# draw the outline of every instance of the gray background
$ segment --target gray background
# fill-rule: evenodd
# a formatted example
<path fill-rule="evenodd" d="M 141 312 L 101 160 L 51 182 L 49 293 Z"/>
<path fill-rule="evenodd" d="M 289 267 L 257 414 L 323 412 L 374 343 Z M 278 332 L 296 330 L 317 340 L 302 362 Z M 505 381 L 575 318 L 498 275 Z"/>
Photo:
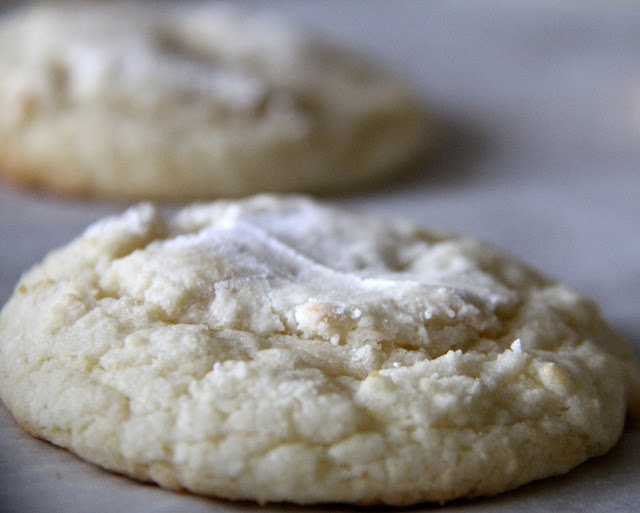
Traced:
<path fill-rule="evenodd" d="M 252 8 L 280 10 L 362 51 L 407 78 L 440 121 L 440 151 L 431 163 L 420 166 L 416 173 L 369 191 L 329 198 L 336 203 L 380 214 L 408 217 L 423 225 L 468 233 L 488 240 L 597 300 L 611 323 L 640 351 L 640 9 L 640 3 L 560 2 L 556 3 L 372 1 L 364 2 L 270 2 L 249 3 Z M 256 506 L 216 501 L 172 493 L 106 473 L 69 454 L 22 433 L 5 409 L 0 406 L 0 512 L 216 512 L 263 511 Z M 630 427 L 611 453 L 586 463 L 566 475 L 538 482 L 496 498 L 448 505 L 446 511 L 562 511 L 621 512 L 640 511 L 640 427 Z M 127 207 L 123 204 L 72 200 L 16 190 L 0 182 L 0 303 L 5 303 L 21 273 L 55 247 L 69 240 L 91 221 Z M 344 507 L 319 508 L 311 511 L 361 511 Z M 298 511 L 296 507 L 277 507 L 266 511 Z M 409 511 L 438 508 L 424 505 Z"/>

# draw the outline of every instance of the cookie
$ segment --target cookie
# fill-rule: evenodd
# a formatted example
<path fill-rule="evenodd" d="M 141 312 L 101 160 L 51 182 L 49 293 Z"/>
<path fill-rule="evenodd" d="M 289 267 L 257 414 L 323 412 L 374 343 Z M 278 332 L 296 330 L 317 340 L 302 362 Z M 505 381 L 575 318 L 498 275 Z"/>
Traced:
<path fill-rule="evenodd" d="M 85 6 L 75 4 L 38 6 L 6 16 L 0 26 L 0 171 L 13 181 L 59 191 L 121 199 L 151 199 L 174 200 L 244 195 L 259 192 L 330 192 L 353 189 L 393 174 L 424 152 L 431 142 L 431 129 L 418 102 L 396 78 L 368 64 L 354 54 L 300 28 L 276 18 L 217 4 L 163 6 L 142 4 Z"/>
<path fill-rule="evenodd" d="M 592 302 L 487 245 L 465 237 L 428 232 L 408 222 L 377 219 L 344 211 L 305 198 L 266 196 L 196 205 L 167 216 L 146 203 L 92 225 L 77 240 L 54 252 L 23 276 L 0 318 L 0 390 L 3 401 L 24 429 L 107 469 L 172 488 L 224 498 L 303 503 L 329 502 L 400 505 L 494 494 L 539 478 L 564 472 L 588 458 L 606 452 L 620 437 L 628 405 L 639 408 L 640 368 L 629 347 L 607 326 Z"/>

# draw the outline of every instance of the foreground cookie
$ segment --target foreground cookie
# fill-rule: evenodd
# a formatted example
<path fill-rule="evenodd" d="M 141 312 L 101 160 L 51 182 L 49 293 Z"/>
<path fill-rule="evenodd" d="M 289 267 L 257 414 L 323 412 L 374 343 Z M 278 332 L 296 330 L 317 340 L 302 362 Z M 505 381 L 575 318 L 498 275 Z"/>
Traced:
<path fill-rule="evenodd" d="M 222 497 L 263 501 L 380 503 L 401 504 L 493 494 L 545 476 L 560 473 L 610 448 L 620 436 L 629 402 L 638 406 L 639 367 L 628 347 L 606 326 L 592 303 L 483 244 L 468 239 L 427 233 L 408 223 L 383 221 L 344 212 L 303 199 L 262 196 L 238 202 L 221 202 L 188 208 L 167 219 L 147 204 L 95 224 L 71 244 L 54 252 L 22 278 L 0 318 L 0 389 L 3 401 L 27 431 L 64 447 L 108 469 L 173 488 Z"/>
<path fill-rule="evenodd" d="M 235 195 L 268 191 L 332 191 L 356 187 L 391 173 L 425 150 L 429 138 L 418 104 L 395 79 L 362 63 L 359 58 L 278 21 L 219 5 L 203 5 L 108 7 L 74 5 L 42 6 L 7 17 L 0 26 L 0 171 L 14 180 L 57 190 L 111 197 L 179 199 Z"/>

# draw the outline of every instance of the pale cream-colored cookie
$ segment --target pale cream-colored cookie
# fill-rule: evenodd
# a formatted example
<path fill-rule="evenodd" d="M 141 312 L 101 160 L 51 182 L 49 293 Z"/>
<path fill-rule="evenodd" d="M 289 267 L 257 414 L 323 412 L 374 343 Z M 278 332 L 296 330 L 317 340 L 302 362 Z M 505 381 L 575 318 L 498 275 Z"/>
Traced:
<path fill-rule="evenodd" d="M 75 4 L 38 6 L 6 16 L 0 23 L 0 172 L 13 180 L 67 192 L 118 198 L 166 199 L 207 198 L 273 191 L 328 192 L 355 188 L 390 175 L 426 150 L 432 137 L 420 105 L 397 79 L 367 64 L 358 57 L 284 21 L 223 5 L 211 4 L 90 6 Z"/>
<path fill-rule="evenodd" d="M 111 470 L 172 488 L 225 498 L 304 503 L 328 502 L 405 504 L 493 494 L 539 478 L 564 472 L 586 459 L 606 452 L 620 436 L 629 404 L 638 408 L 640 368 L 630 349 L 607 326 L 593 303 L 486 245 L 464 237 L 430 233 L 403 221 L 385 221 L 339 210 L 301 197 L 260 196 L 246 200 L 193 206 L 168 217 L 146 204 L 92 225 L 80 237 L 25 274 L 0 316 L 0 394 L 24 429 Z"/>

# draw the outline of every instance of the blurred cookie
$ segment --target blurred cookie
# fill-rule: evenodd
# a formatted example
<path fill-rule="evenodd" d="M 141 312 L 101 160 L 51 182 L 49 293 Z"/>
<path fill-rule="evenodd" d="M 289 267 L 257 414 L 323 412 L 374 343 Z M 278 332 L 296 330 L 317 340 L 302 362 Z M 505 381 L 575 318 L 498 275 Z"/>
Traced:
<path fill-rule="evenodd" d="M 431 233 L 403 221 L 384 221 L 339 210 L 301 198 L 262 196 L 238 202 L 219 202 L 187 208 L 168 218 L 147 204 L 100 222 L 25 274 L 0 316 L 0 395 L 24 429 L 106 468 L 171 488 L 227 498 L 304 503 L 330 502 L 407 504 L 493 494 L 545 476 L 562 473 L 590 457 L 606 452 L 619 438 L 629 403 L 637 410 L 640 370 L 634 355 L 601 318 L 595 304 L 482 243 L 467 238 Z"/>
<path fill-rule="evenodd" d="M 418 103 L 395 78 L 364 63 L 360 58 L 280 20 L 216 4 L 164 6 L 137 4 L 127 6 L 74 4 L 37 6 L 7 15 L 0 25 L 0 172 L 16 181 L 60 191 L 116 198 L 180 199 L 240 195 L 262 191 L 328 192 L 354 188 L 384 177 L 423 153 L 430 143 L 429 126 Z"/>

